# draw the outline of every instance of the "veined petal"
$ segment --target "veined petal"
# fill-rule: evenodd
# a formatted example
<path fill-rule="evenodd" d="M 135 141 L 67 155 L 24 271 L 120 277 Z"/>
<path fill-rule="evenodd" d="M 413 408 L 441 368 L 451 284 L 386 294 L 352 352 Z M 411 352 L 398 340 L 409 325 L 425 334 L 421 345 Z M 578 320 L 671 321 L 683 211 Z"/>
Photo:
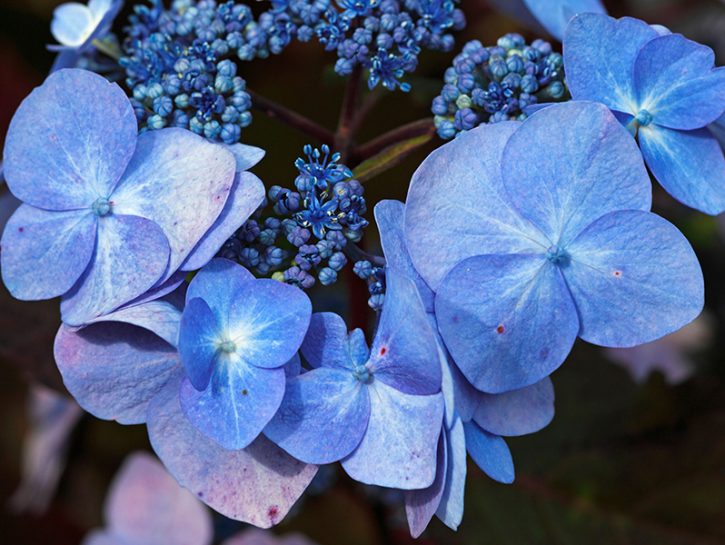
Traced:
<path fill-rule="evenodd" d="M 540 228 L 552 245 L 564 246 L 595 219 L 611 211 L 625 209 L 649 210 L 651 203 L 651 183 L 636 143 L 605 106 L 596 103 L 575 101 L 551 106 L 532 115 L 510 138 L 503 153 L 502 171 L 508 196 L 521 215 Z"/>
<path fill-rule="evenodd" d="M 446 479 L 442 497 L 436 514 L 440 520 L 450 528 L 456 531 L 462 520 L 464 509 L 464 497 L 467 468 L 467 460 L 466 441 L 463 422 L 457 417 L 450 430 L 445 430 L 448 448 Z"/>
<path fill-rule="evenodd" d="M 243 285 L 249 282 L 253 282 L 255 278 L 249 271 L 240 265 L 229 260 L 221 258 L 216 258 L 195 275 L 188 287 L 185 298 L 187 302 L 194 298 L 202 298 L 216 314 L 220 327 L 227 328 L 228 322 L 229 310 L 233 302 L 232 295 L 242 289 Z"/>
<path fill-rule="evenodd" d="M 606 11 L 600 0 L 524 0 L 526 5 L 539 23 L 541 23 L 550 34 L 560 41 L 562 40 L 568 23 L 571 18 L 580 13 L 601 13 L 605 15 Z"/>
<path fill-rule="evenodd" d="M 148 415 L 148 428 L 151 444 L 166 467 L 181 485 L 187 488 L 202 501 L 225 516 L 261 527 L 268 528 L 280 522 L 307 487 L 317 471 L 317 467 L 300 462 L 291 457 L 264 437 L 260 437 L 244 450 L 227 450 L 197 430 L 185 417 L 181 410 L 179 402 L 179 386 L 177 382 L 159 394 L 149 406 Z"/>
<path fill-rule="evenodd" d="M 517 436 L 533 433 L 542 429 L 550 423 L 554 415 L 554 392 L 550 377 L 546 378 L 528 387 L 499 394 L 480 394 L 480 401 L 473 418 L 480 427 L 492 434 L 503 436 Z"/>
<path fill-rule="evenodd" d="M 520 123 L 514 122 L 504 122 L 491 125 L 483 125 L 460 135 L 454 140 L 439 148 L 426 158 L 413 176 L 407 198 L 405 213 L 406 243 L 415 267 L 434 292 L 447 272 L 467 257 L 491 253 L 532 251 L 546 248 L 548 242 L 536 229 L 523 219 L 506 200 L 501 173 L 501 159 L 505 145 Z"/>
<path fill-rule="evenodd" d="M 427 488 L 419 490 L 408 490 L 404 492 L 406 516 L 412 538 L 417 538 L 422 534 L 435 514 L 440 504 L 447 475 L 448 461 L 448 448 L 446 438 L 443 431 L 439 437 L 436 466 L 436 474 L 434 482 Z"/>
<path fill-rule="evenodd" d="M 42 210 L 22 203 L 9 219 L 2 236 L 0 257 L 2 278 L 10 293 L 18 299 L 27 300 L 47 299 L 59 296 L 69 291 L 87 268 L 92 256 L 96 238 L 96 218 L 87 210 L 56 212 Z"/>
<path fill-rule="evenodd" d="M 214 223 L 203 236 L 181 266 L 181 270 L 188 271 L 199 269 L 208 263 L 216 254 L 223 245 L 246 221 L 263 202 L 265 194 L 264 185 L 260 179 L 248 172 L 236 173 L 234 182 L 227 201 L 221 213 Z"/>
<path fill-rule="evenodd" d="M 224 146 L 212 143 L 189 131 L 177 127 L 145 132 L 139 135 L 136 152 L 113 195 L 114 206 L 117 213 L 144 217 L 158 224 L 168 238 L 171 251 L 166 278 L 177 270 L 212 226 L 222 212 L 233 184 L 235 171 L 235 158 Z"/>
<path fill-rule="evenodd" d="M 696 318 L 702 310 L 704 296 L 703 277 L 697 258 L 685 237 L 669 222 L 651 213 L 639 211 L 621 211 L 605 215 L 590 226 L 570 245 L 571 263 L 562 270 L 575 301 L 581 324 L 580 338 L 595 344 L 613 347 L 627 347 L 649 342 L 677 330 Z"/>
<path fill-rule="evenodd" d="M 139 327 L 121 323 L 98 323 L 79 330 L 65 325 L 61 326 L 55 339 L 54 352 L 57 365 L 67 389 L 84 409 L 98 418 L 117 421 L 123 424 L 137 424 L 145 422 L 147 408 L 149 401 L 178 376 L 183 374 L 176 349 L 152 333 Z"/>
<path fill-rule="evenodd" d="M 251 169 L 263 159 L 266 153 L 263 149 L 253 146 L 252 146 L 239 143 L 227 146 L 234 156 L 236 161 L 236 171 L 239 173 Z"/>
<path fill-rule="evenodd" d="M 351 371 L 321 367 L 287 380 L 285 396 L 278 412 L 263 432 L 267 437 L 297 459 L 308 463 L 323 464 L 335 462 L 350 454 L 358 445 L 367 428 L 370 411 L 370 397 L 366 387 L 354 378 Z"/>
<path fill-rule="evenodd" d="M 22 102 L 11 122 L 5 144 L 3 169 L 8 185 L 15 196 L 27 203 L 42 209 L 59 210 L 89 208 L 99 197 L 108 198 L 127 166 L 136 147 L 137 125 L 133 109 L 123 90 L 103 77 L 84 70 L 70 69 L 54 72 Z"/>
<path fill-rule="evenodd" d="M 71 325 L 82 325 L 114 310 L 144 293 L 154 285 L 165 271 L 169 253 L 167 240 L 160 228 L 154 223 L 143 218 L 131 216 L 119 216 L 112 214 L 98 220 L 98 233 L 95 250 L 89 266 L 71 291 L 65 294 L 61 303 L 61 312 L 64 323 Z"/>
<path fill-rule="evenodd" d="M 603 14 L 584 13 L 572 18 L 564 34 L 563 44 L 564 66 L 568 88 L 575 100 L 589 100 L 601 102 L 612 109 L 627 113 L 635 113 L 637 96 L 634 80 L 634 67 L 637 56 L 643 45 L 659 36 L 657 31 L 642 21 L 633 18 L 625 17 L 618 20 Z"/>
<path fill-rule="evenodd" d="M 709 130 L 681 131 L 653 125 L 639 128 L 638 138 L 645 161 L 658 181 L 669 194 L 684 204 L 708 214 L 715 215 L 725 211 L 725 159 L 721 146 Z"/>
<path fill-rule="evenodd" d="M 480 391 L 499 393 L 523 387 L 537 382 L 558 368 L 569 353 L 579 330 L 576 308 L 560 271 L 543 256 L 510 255 L 506 256 L 481 256 L 467 259 L 451 271 L 441 285 L 436 297 L 436 314 L 441 334 L 456 364 L 469 381 Z"/>
<path fill-rule="evenodd" d="M 367 429 L 360 444 L 353 453 L 342 461 L 343 468 L 354 479 L 363 483 L 405 490 L 427 488 L 433 483 L 436 471 L 437 446 L 443 419 L 443 402 L 442 395 L 421 396 L 405 394 L 376 380 L 370 387 L 371 414 Z"/>
<path fill-rule="evenodd" d="M 347 326 L 342 318 L 334 313 L 326 312 L 324 313 L 316 313 L 311 316 L 309 328 L 301 347 L 302 354 L 312 367 L 334 367 L 351 370 L 351 359 L 349 351 Z"/>
<path fill-rule="evenodd" d="M 465 435 L 467 450 L 480 469 L 494 480 L 508 485 L 514 481 L 514 466 L 510 451 L 504 439 L 498 436 L 490 434 L 481 428 L 474 422 L 464 423 Z"/>
<path fill-rule="evenodd" d="M 653 116 L 653 122 L 667 127 L 686 130 L 701 128 L 717 119 L 725 109 L 725 69 L 714 69 L 715 57 L 713 52 L 710 48 L 689 40 L 678 34 L 671 34 L 653 39 L 642 47 L 636 59 L 634 74 L 639 106 Z"/>
<path fill-rule="evenodd" d="M 180 357 L 190 382 L 198 390 L 207 389 L 215 364 L 218 360 L 221 339 L 220 328 L 217 318 L 203 299 L 199 298 L 193 298 L 187 303 L 182 316 L 179 329 L 179 341 L 178 345 Z"/>
<path fill-rule="evenodd" d="M 223 447 L 232 450 L 245 448 L 253 442 L 276 413 L 283 399 L 285 387 L 285 372 L 283 366 L 276 369 L 262 369 L 249 365 L 232 355 L 228 356 L 224 355 L 217 359 L 209 384 L 205 390 L 199 392 L 187 379 L 182 383 L 180 394 L 181 405 L 185 415 L 196 428 Z"/>
<path fill-rule="evenodd" d="M 77 2 L 67 2 L 59 6 L 54 10 L 53 17 L 51 24 L 51 32 L 56 41 L 65 46 L 76 47 L 83 45 L 94 29 L 94 16 L 87 6 Z"/>

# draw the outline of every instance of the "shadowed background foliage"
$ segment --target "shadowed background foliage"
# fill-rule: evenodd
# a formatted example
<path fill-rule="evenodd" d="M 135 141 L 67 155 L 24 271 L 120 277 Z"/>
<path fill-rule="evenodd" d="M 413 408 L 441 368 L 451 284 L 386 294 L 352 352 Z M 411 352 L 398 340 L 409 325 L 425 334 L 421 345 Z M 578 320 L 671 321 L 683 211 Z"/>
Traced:
<path fill-rule="evenodd" d="M 655 209 L 683 229 L 699 255 L 706 278 L 707 333 L 669 345 L 654 358 L 662 364 L 687 344 L 693 373 L 678 385 L 669 384 L 657 370 L 637 383 L 625 368 L 612 362 L 601 349 L 579 342 L 564 366 L 553 375 L 557 396 L 555 421 L 545 430 L 532 436 L 509 440 L 518 473 L 514 486 L 495 484 L 469 463 L 465 518 L 457 534 L 435 520 L 418 543 L 462 545 L 549 545 L 612 544 L 703 545 L 725 543 L 725 242 L 725 221 L 685 209 L 655 187 Z M 52 342 L 59 320 L 57 302 L 23 303 L 12 300 L 0 286 L 0 412 L 3 428 L 0 441 L 0 542 L 17 545 L 46 543 L 77 545 L 88 530 L 101 524 L 102 502 L 111 478 L 128 452 L 149 448 L 144 426 L 126 427 L 85 416 L 72 435 L 67 467 L 54 500 L 44 516 L 14 515 L 7 501 L 19 483 L 23 436 L 29 424 L 27 408 L 29 384 L 39 382 L 64 391 L 52 359 Z M 380 491 L 364 490 L 340 474 L 331 473 L 321 493 L 307 495 L 279 528 L 281 532 L 300 530 L 322 545 L 369 545 L 410 542 L 401 502 Z M 332 71 L 333 56 L 314 44 L 294 44 L 280 56 L 245 64 L 240 72 L 252 89 L 333 128 L 336 122 L 345 82 Z M 49 23 L 56 0 L 1 0 L 0 11 L 0 135 L 4 135 L 12 114 L 23 97 L 45 77 L 53 58 L 44 45 L 51 42 Z M 630 15 L 663 25 L 714 48 L 721 65 L 725 56 L 725 3 L 721 0 L 604 0 L 613 16 Z M 384 92 L 361 130 L 362 141 L 429 114 L 430 101 L 440 90 L 443 72 L 455 54 L 425 52 L 412 82 L 412 94 Z M 256 111 L 253 125 L 243 133 L 242 141 L 268 149 L 267 159 L 255 170 L 267 185 L 293 186 L 295 160 L 307 138 Z M 462 0 L 469 24 L 457 39 L 458 47 L 474 37 L 489 45 L 505 32 L 520 31 L 528 38 L 535 37 L 512 21 L 489 9 L 484 0 Z M 348 277 L 334 287 L 312 294 L 317 307 L 346 313 L 351 323 L 362 324 L 371 319 L 358 304 L 366 298 L 364 282 Z M 370 205 L 383 198 L 404 198 L 409 177 L 432 145 L 385 174 L 366 183 L 366 197 Z M 218 535 L 228 535 L 241 525 L 216 517 Z M 366 247 L 375 250 L 377 233 L 371 226 Z M 352 314 L 344 305 L 350 295 L 359 302 Z M 123 23 L 128 7 L 115 26 Z"/>

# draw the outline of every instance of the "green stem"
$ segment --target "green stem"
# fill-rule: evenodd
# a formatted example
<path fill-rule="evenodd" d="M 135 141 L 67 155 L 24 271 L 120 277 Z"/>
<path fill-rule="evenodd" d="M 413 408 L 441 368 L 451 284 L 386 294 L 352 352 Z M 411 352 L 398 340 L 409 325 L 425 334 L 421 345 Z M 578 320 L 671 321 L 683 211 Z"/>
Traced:
<path fill-rule="evenodd" d="M 92 42 L 92 44 L 97 50 L 116 61 L 120 60 L 122 56 L 122 52 L 118 46 L 110 42 L 104 40 L 94 39 Z"/>
<path fill-rule="evenodd" d="M 429 141 L 435 135 L 435 127 L 431 118 L 425 118 L 407 124 L 392 130 L 380 136 L 365 144 L 359 146 L 354 150 L 353 155 L 362 161 L 365 161 L 376 155 L 380 154 L 383 150 L 418 137 L 427 137 Z"/>

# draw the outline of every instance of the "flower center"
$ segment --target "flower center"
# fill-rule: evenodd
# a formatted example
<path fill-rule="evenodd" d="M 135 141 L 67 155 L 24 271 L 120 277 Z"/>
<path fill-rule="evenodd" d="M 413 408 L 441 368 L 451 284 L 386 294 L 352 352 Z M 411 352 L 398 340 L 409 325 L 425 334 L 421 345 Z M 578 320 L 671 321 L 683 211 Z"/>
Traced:
<path fill-rule="evenodd" d="M 562 248 L 557 245 L 552 245 L 547 249 L 546 253 L 546 257 L 552 264 L 561 266 L 568 263 L 569 256 L 567 252 Z"/>
<path fill-rule="evenodd" d="M 102 217 L 108 215 L 111 211 L 111 202 L 106 198 L 100 197 L 93 203 L 92 208 L 93 211 L 97 216 Z"/>
<path fill-rule="evenodd" d="M 369 384 L 372 380 L 373 376 L 372 374 L 366 365 L 356 365 L 353 370 L 353 375 L 355 379 L 362 383 Z"/>
<path fill-rule="evenodd" d="M 643 127 L 647 126 L 652 122 L 653 116 L 647 110 L 643 109 L 636 114 L 635 119 L 638 124 Z"/>
<path fill-rule="evenodd" d="M 237 348 L 236 344 L 232 340 L 227 340 L 222 342 L 218 346 L 218 350 L 224 353 L 229 354 L 236 352 Z"/>

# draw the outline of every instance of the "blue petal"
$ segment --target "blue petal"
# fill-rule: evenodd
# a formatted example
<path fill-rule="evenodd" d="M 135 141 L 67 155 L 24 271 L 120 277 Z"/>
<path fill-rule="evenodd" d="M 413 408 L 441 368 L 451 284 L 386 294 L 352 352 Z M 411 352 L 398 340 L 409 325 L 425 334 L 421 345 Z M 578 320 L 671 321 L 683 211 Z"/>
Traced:
<path fill-rule="evenodd" d="M 227 328 L 229 312 L 233 302 L 230 295 L 241 290 L 243 285 L 254 281 L 255 277 L 246 269 L 240 265 L 229 260 L 221 258 L 213 260 L 194 276 L 187 290 L 186 297 L 187 302 L 194 298 L 203 298 L 216 314 L 221 327 Z"/>
<path fill-rule="evenodd" d="M 486 253 L 516 252 L 546 247 L 547 242 L 533 227 L 522 219 L 506 200 L 501 175 L 501 158 L 505 144 L 521 123 L 504 122 L 491 125 L 484 125 L 462 134 L 429 155 L 413 176 L 406 203 L 405 216 L 407 246 L 416 269 L 435 292 L 447 272 L 465 258 Z"/>
<path fill-rule="evenodd" d="M 252 146 L 239 143 L 227 146 L 230 152 L 234 155 L 236 163 L 236 171 L 239 173 L 250 169 L 259 163 L 263 159 L 266 154 L 265 150 Z"/>
<path fill-rule="evenodd" d="M 101 20 L 109 12 L 114 9 L 114 5 L 120 2 L 117 0 L 88 0 L 88 8 L 93 15 L 96 20 Z"/>
<path fill-rule="evenodd" d="M 433 483 L 436 472 L 437 445 L 443 417 L 443 400 L 440 394 L 429 396 L 407 395 L 376 380 L 370 385 L 371 411 L 368 427 L 360 444 L 354 452 L 342 461 L 343 468 L 354 479 L 363 483 L 405 490 L 426 488 Z"/>
<path fill-rule="evenodd" d="M 218 351 L 218 345 L 221 336 L 220 327 L 216 316 L 202 298 L 193 298 L 187 303 L 182 316 L 179 329 L 179 341 L 178 346 L 180 357 L 186 371 L 188 379 L 197 390 L 203 390 L 208 386 L 217 357 Z"/>
<path fill-rule="evenodd" d="M 607 13 L 600 0 L 524 0 L 526 5 L 538 22 L 542 24 L 549 33 L 560 41 L 562 40 L 569 21 L 572 17 L 580 13 Z"/>
<path fill-rule="evenodd" d="M 467 468 L 466 440 L 463 423 L 458 417 L 450 429 L 445 431 L 448 448 L 446 479 L 441 501 L 436 514 L 440 520 L 450 528 L 456 530 L 462 521 L 464 509 L 464 497 Z"/>
<path fill-rule="evenodd" d="M 242 172 L 237 174 L 228 199 L 220 215 L 189 255 L 181 266 L 181 270 L 187 271 L 199 269 L 208 263 L 216 254 L 223 245 L 246 221 L 264 201 L 265 191 L 263 183 L 253 174 L 246 172 Z"/>
<path fill-rule="evenodd" d="M 560 271 L 541 256 L 511 255 L 507 256 L 481 256 L 467 259 L 450 272 L 442 284 L 436 298 L 436 314 L 442 336 L 455 362 L 466 377 L 479 390 L 492 393 L 498 393 L 520 388 L 537 382 L 558 368 L 569 353 L 579 330 L 576 309 Z"/>
<path fill-rule="evenodd" d="M 722 149 L 718 142 L 706 128 L 692 131 L 682 131 L 651 125 L 639 129 L 638 137 L 643 156 L 653 174 L 668 193 L 684 204 L 708 214 L 715 215 L 725 211 L 725 160 Z"/>
<path fill-rule="evenodd" d="M 198 391 L 187 379 L 182 383 L 180 396 L 182 409 L 190 422 L 203 433 L 227 449 L 243 449 L 256 438 L 276 413 L 284 396 L 285 386 L 285 373 L 282 367 L 275 369 L 261 369 L 247 364 L 238 358 L 231 356 L 223 356 L 218 359 L 208 386 L 204 391 Z"/>
<path fill-rule="evenodd" d="M 84 409 L 99 418 L 118 421 L 123 424 L 138 424 L 144 422 L 149 401 L 177 376 L 183 375 L 176 350 L 151 332 L 132 325 L 119 323 L 99 323 L 80 330 L 61 325 L 55 340 L 54 353 L 57 365 L 67 389 Z"/>
<path fill-rule="evenodd" d="M 297 459 L 308 463 L 323 464 L 338 461 L 352 452 L 358 445 L 367 428 L 370 415 L 370 397 L 366 387 L 354 378 L 350 371 L 320 367 L 287 381 L 284 399 L 276 415 L 263 431 L 267 437 Z"/>
<path fill-rule="evenodd" d="M 297 352 L 284 366 L 285 374 L 287 379 L 295 377 L 301 374 L 302 372 L 301 360 Z"/>
<path fill-rule="evenodd" d="M 386 269 L 386 296 L 379 325 L 372 346 L 369 366 L 377 379 L 404 393 L 419 395 L 427 395 L 439 392 L 441 387 L 441 369 L 437 342 L 416 287 L 412 282 L 393 269 Z"/>
<path fill-rule="evenodd" d="M 316 313 L 312 315 L 308 331 L 301 348 L 302 355 L 312 367 L 335 367 L 345 369 L 351 369 L 351 359 L 348 349 L 348 336 L 347 327 L 344 321 L 339 315 L 328 312 Z"/>
<path fill-rule="evenodd" d="M 181 272 L 177 272 L 165 281 L 155 286 L 128 304 L 128 306 L 135 305 L 157 300 L 168 296 L 173 293 L 173 297 L 169 299 L 178 309 L 183 310 L 186 287 L 185 281 L 186 277 L 186 273 Z"/>
<path fill-rule="evenodd" d="M 171 545 L 211 545 L 213 537 L 212 519 L 208 510 L 187 490 L 181 487 L 156 458 L 145 452 L 138 451 L 129 455 L 114 479 L 108 494 L 104 511 L 109 533 L 113 536 L 120 538 L 118 544 Z"/>
<path fill-rule="evenodd" d="M 139 136 L 136 152 L 113 195 L 114 209 L 119 213 L 144 217 L 158 224 L 167 236 L 171 249 L 167 278 L 177 270 L 215 222 L 223 210 L 235 178 L 235 158 L 223 145 L 210 143 L 202 137 L 183 129 L 169 128 L 144 132 Z"/>
<path fill-rule="evenodd" d="M 244 450 L 226 450 L 197 430 L 185 417 L 180 408 L 178 383 L 165 389 L 153 400 L 148 411 L 148 431 L 152 446 L 168 470 L 182 486 L 186 487 L 202 501 L 226 517 L 267 528 L 281 521 L 309 484 L 317 471 L 317 466 L 304 464 L 292 458 L 262 436 Z"/>
<path fill-rule="evenodd" d="M 679 329 L 696 318 L 702 310 L 704 294 L 702 273 L 696 256 L 684 236 L 669 222 L 651 213 L 638 211 L 621 211 L 606 215 L 587 228 L 571 245 L 571 263 L 563 272 L 576 304 L 581 324 L 580 338 L 595 344 L 614 347 L 627 347 L 649 342 Z"/>
<path fill-rule="evenodd" d="M 380 236 L 381 243 L 387 267 L 395 269 L 414 283 L 423 302 L 426 312 L 433 312 L 433 304 L 434 294 L 414 267 L 408 251 L 405 236 L 405 222 L 404 218 L 405 210 L 403 203 L 393 200 L 385 200 L 380 202 L 375 206 L 374 213 Z"/>
<path fill-rule="evenodd" d="M 550 423 L 554 415 L 554 391 L 551 381 L 548 377 L 535 384 L 521 389 L 499 394 L 481 394 L 480 401 L 474 416 L 475 422 L 483 429 L 495 435 L 508 436 L 517 436 L 533 433 L 542 429 Z"/>
<path fill-rule="evenodd" d="M 230 293 L 232 301 L 229 312 L 228 331 L 229 338 L 237 344 L 239 356 L 252 365 L 263 368 L 273 368 L 282 366 L 299 350 L 309 326 L 312 309 L 308 296 L 299 288 L 270 279 L 259 279 L 245 284 L 237 291 Z"/>
<path fill-rule="evenodd" d="M 671 34 L 654 39 L 644 45 L 637 56 L 634 73 L 640 108 L 652 114 L 654 123 L 671 128 L 687 130 L 700 128 L 716 120 L 725 111 L 725 69 L 713 69 L 715 60 L 713 51 L 709 48 L 687 39 L 677 34 Z"/>
<path fill-rule="evenodd" d="M 0 245 L 2 249 L 0 254 L 2 278 L 9 292 L 18 299 L 29 300 L 47 299 L 59 296 L 70 290 L 86 269 L 92 257 L 96 236 L 96 219 L 87 210 L 60 212 L 52 212 L 39 209 L 23 204 L 13 214 L 5 227 Z"/>
<path fill-rule="evenodd" d="M 435 514 L 440 504 L 447 475 L 448 462 L 447 457 L 447 442 L 444 433 L 441 433 L 438 444 L 435 479 L 432 485 L 425 489 L 405 491 L 404 495 L 406 515 L 411 536 L 417 539 L 426 528 Z"/>
<path fill-rule="evenodd" d="M 26 203 L 49 210 L 64 210 L 90 207 L 97 198 L 109 196 L 129 163 L 136 147 L 137 125 L 133 109 L 123 90 L 100 76 L 84 70 L 71 69 L 55 72 L 26 98 L 16 112 L 8 130 L 4 152 L 4 175 L 13 194 Z"/>
<path fill-rule="evenodd" d="M 512 483 L 515 477 L 513 461 L 508 447 L 501 437 L 490 434 L 483 430 L 474 422 L 464 423 L 465 437 L 468 451 L 475 463 L 490 477 L 496 481 L 506 484 Z"/>
<path fill-rule="evenodd" d="M 59 6 L 54 10 L 53 19 L 51 23 L 51 32 L 56 40 L 62 45 L 72 47 L 80 47 L 92 33 L 94 26 L 94 18 L 92 12 L 85 5 L 75 2 L 67 2 Z"/>
<path fill-rule="evenodd" d="M 370 357 L 370 351 L 364 333 L 362 329 L 356 328 L 348 334 L 348 348 L 350 356 L 350 360 L 353 365 L 365 365 Z"/>
<path fill-rule="evenodd" d="M 461 372 L 456 364 L 451 360 L 449 364 L 453 385 L 456 411 L 460 416 L 463 421 L 468 421 L 472 419 L 479 402 L 481 392 L 475 389 Z"/>
<path fill-rule="evenodd" d="M 179 327 L 182 314 L 180 309 L 169 300 L 153 300 L 124 307 L 91 321 L 90 323 L 107 322 L 121 322 L 131 324 L 148 330 L 154 333 L 174 347 L 178 347 Z"/>
<path fill-rule="evenodd" d="M 719 143 L 721 148 L 725 150 L 725 113 L 720 118 L 708 126 L 708 129 L 717 140 Z"/>
<path fill-rule="evenodd" d="M 627 17 L 618 20 L 608 16 L 599 14 L 581 14 L 571 20 L 566 30 L 563 41 L 564 66 L 567 84 L 572 96 L 576 100 L 592 100 L 604 103 L 611 109 L 633 114 L 637 113 L 636 101 L 637 97 L 634 81 L 634 67 L 637 56 L 643 45 L 658 36 L 658 32 L 642 21 Z"/>
<path fill-rule="evenodd" d="M 551 106 L 531 116 L 510 139 L 503 154 L 502 170 L 508 195 L 521 214 L 541 229 L 552 245 L 564 246 L 594 219 L 614 210 L 633 209 L 649 210 L 651 203 L 651 183 L 636 143 L 606 107 L 600 104 L 585 102 L 570 102 Z"/>
<path fill-rule="evenodd" d="M 119 216 L 112 214 L 98 220 L 98 232 L 95 251 L 90 264 L 73 289 L 64 295 L 61 305 L 62 320 L 69 325 L 82 325 L 129 302 L 153 287 L 166 270 L 169 252 L 167 240 L 160 228 L 154 223 L 143 218 L 131 216 Z"/>

